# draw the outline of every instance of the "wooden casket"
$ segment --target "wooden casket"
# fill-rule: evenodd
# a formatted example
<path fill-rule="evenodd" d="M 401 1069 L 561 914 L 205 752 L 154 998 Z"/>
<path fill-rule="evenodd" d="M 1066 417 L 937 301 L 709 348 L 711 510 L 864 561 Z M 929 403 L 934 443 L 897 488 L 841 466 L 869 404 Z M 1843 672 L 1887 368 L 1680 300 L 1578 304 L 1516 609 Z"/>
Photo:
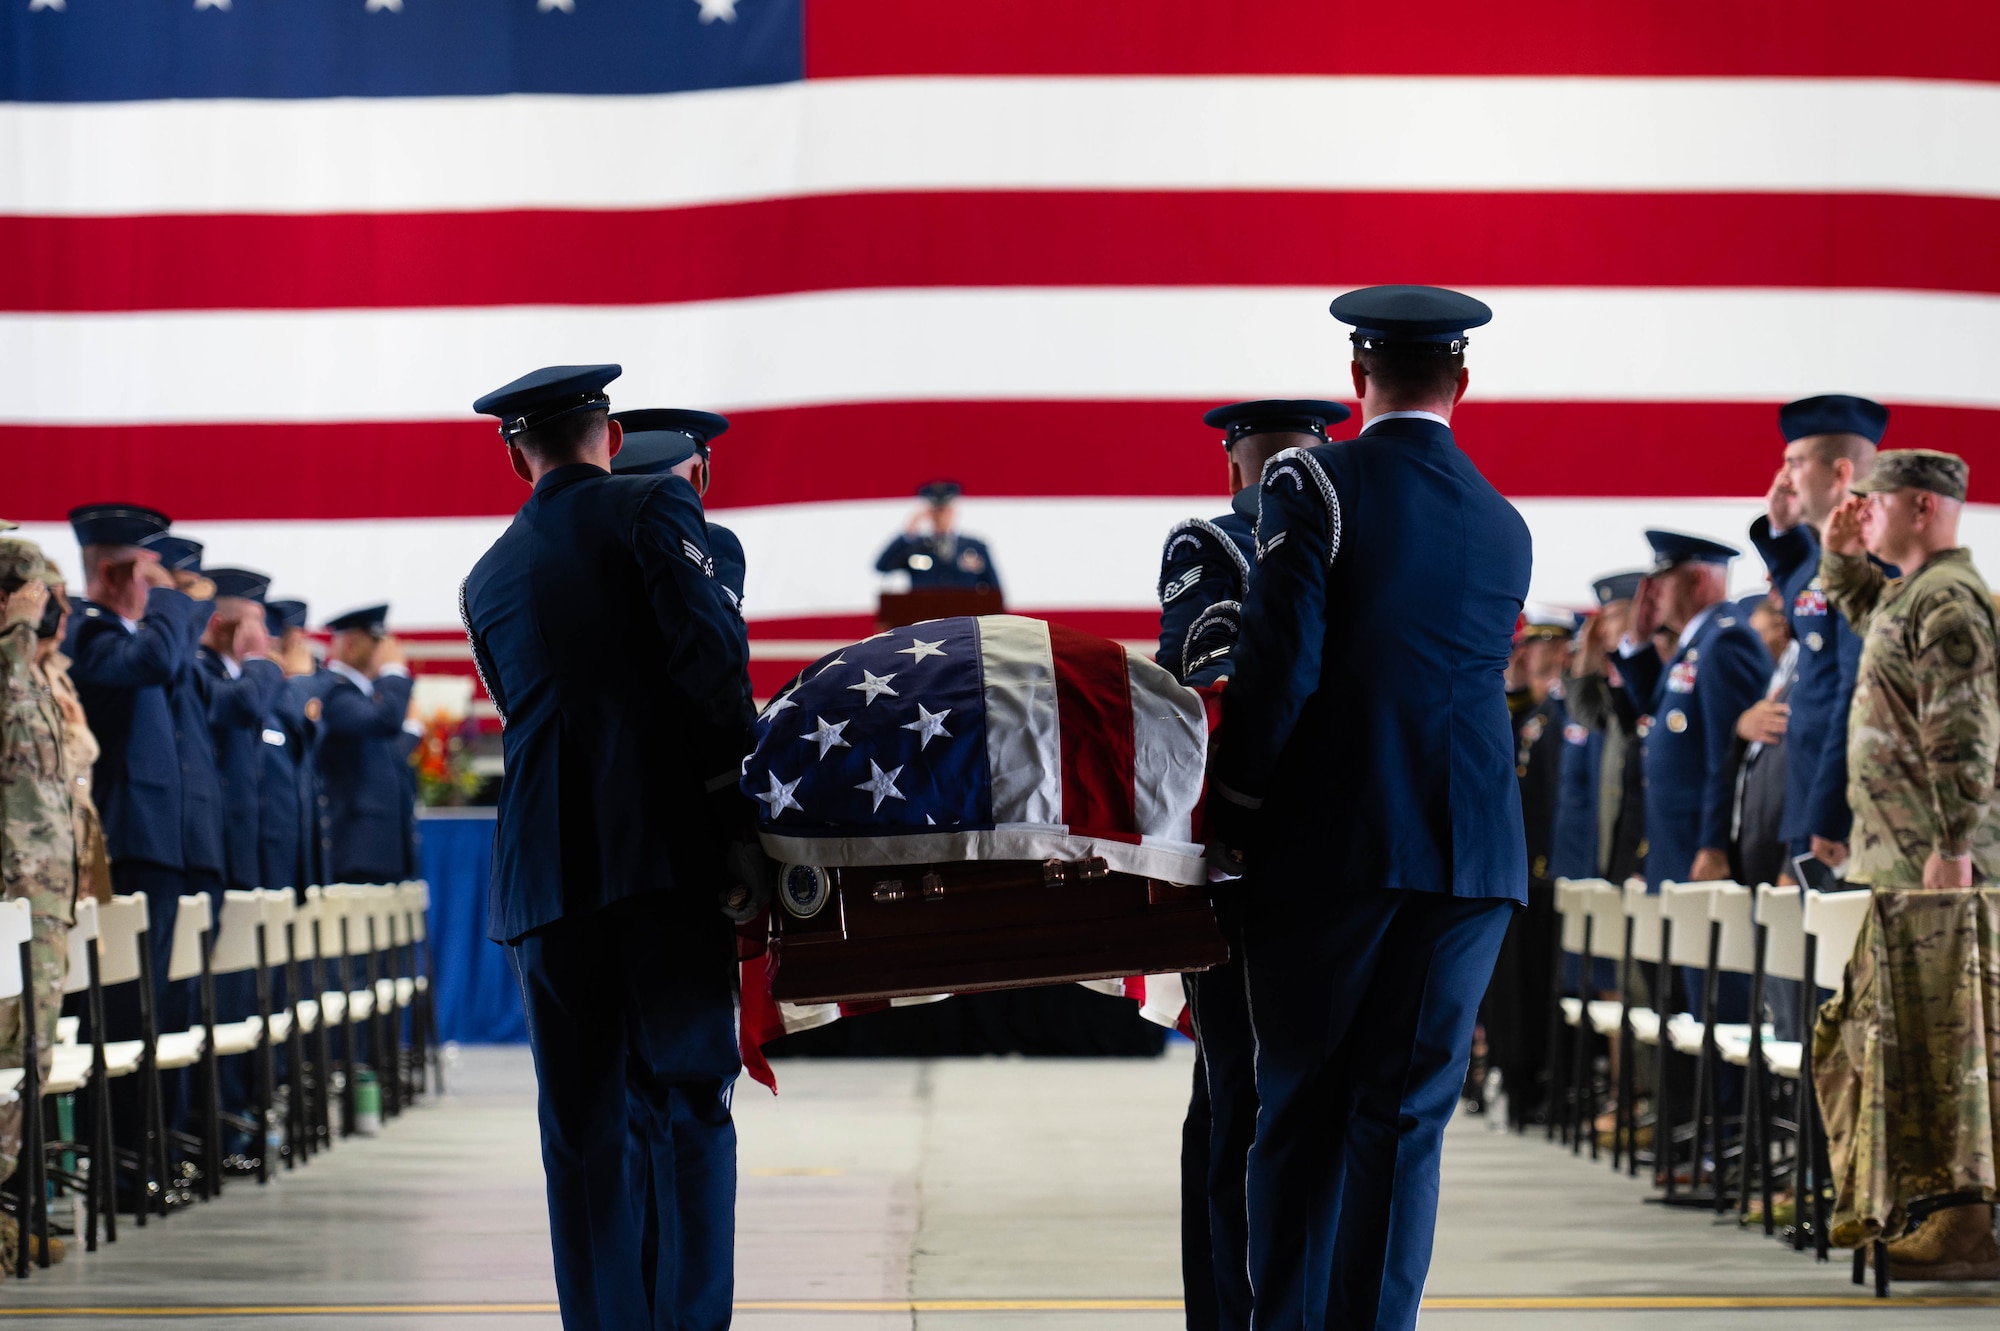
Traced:
<path fill-rule="evenodd" d="M 770 935 L 770 996 L 788 1003 L 847 1002 L 1202 970 L 1228 959 L 1208 893 L 1194 823 L 1201 794 L 1208 724 L 1203 698 L 1146 658 L 1106 639 L 1017 616 L 942 619 L 886 632 L 815 661 L 760 716 L 756 749 L 744 765 L 743 789 L 763 803 L 759 835 L 782 869 Z"/>

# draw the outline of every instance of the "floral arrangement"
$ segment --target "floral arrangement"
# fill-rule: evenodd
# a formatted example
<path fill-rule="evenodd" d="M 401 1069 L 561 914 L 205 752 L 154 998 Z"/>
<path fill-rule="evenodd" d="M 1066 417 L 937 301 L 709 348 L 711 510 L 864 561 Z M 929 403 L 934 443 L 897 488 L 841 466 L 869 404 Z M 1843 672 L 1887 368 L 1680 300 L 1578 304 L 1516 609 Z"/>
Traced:
<path fill-rule="evenodd" d="M 416 774 L 419 797 L 425 807 L 462 806 L 470 802 L 482 787 L 483 778 L 472 769 L 469 741 L 476 723 L 466 716 L 455 717 L 441 709 L 431 713 L 423 722 L 423 735 L 409 759 Z"/>

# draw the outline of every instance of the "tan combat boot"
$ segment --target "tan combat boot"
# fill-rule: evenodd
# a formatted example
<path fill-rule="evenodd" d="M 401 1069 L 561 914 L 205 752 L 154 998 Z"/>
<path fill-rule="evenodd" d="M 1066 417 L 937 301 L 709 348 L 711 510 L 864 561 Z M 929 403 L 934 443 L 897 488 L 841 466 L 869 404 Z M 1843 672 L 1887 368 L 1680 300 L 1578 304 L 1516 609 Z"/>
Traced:
<path fill-rule="evenodd" d="M 1957 1206 L 1931 1214 L 1914 1232 L 1887 1245 L 1889 1276 L 1894 1280 L 1929 1281 L 1975 1281 L 2000 1279 L 2000 1245 L 1995 1242 L 1991 1204 Z"/>

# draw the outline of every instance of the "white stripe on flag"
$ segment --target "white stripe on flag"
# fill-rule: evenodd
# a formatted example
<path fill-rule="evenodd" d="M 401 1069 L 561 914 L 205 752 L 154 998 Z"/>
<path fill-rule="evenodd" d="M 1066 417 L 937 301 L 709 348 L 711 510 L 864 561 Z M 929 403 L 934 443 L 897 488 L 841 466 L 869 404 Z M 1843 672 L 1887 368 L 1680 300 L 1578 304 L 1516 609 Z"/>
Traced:
<path fill-rule="evenodd" d="M 459 581 L 504 528 L 507 518 L 393 520 L 176 523 L 176 528 L 207 543 L 212 562 L 267 570 L 275 575 L 274 593 L 310 601 L 316 618 L 389 598 L 397 629 L 458 628 L 456 593 Z M 1160 542 L 1175 520 L 1221 511 L 1220 496 L 962 499 L 962 525 L 991 543 L 1011 604 L 1033 611 L 1135 610 L 1155 611 Z M 718 511 L 712 517 L 741 535 L 748 559 L 746 610 L 751 621 L 805 615 L 872 613 L 882 580 L 873 570 L 874 556 L 907 516 L 909 500 L 901 498 Z M 1764 506 L 1756 498 L 1521 498 L 1514 501 L 1531 528 L 1535 552 L 1531 600 L 1559 605 L 1592 606 L 1591 581 L 1607 572 L 1649 562 L 1642 529 L 1661 527 L 1698 534 L 1747 549 L 1745 532 Z M 1971 504 L 1966 507 L 1960 535 L 1982 569 L 2000 569 L 2000 505 Z M 80 587 L 78 550 L 66 523 L 28 523 L 20 534 L 42 546 Z M 1732 585 L 1740 595 L 1764 584 L 1762 563 L 1751 554 L 1732 567 Z"/>
<path fill-rule="evenodd" d="M 1128 648 L 1126 653 L 1135 746 L 1135 812 L 1138 829 L 1147 843 L 1164 842 L 1184 850 L 1192 844 L 1192 810 L 1199 804 L 1204 773 L 1207 731 L 1206 715 L 1200 697 L 1178 683 L 1166 670 Z"/>
<path fill-rule="evenodd" d="M 1053 651 L 1047 622 L 1014 616 L 990 616 L 980 620 L 979 635 L 993 819 L 997 826 L 1032 824 L 1062 827 L 1062 767 Z"/>
<path fill-rule="evenodd" d="M 507 374 L 538 364 L 616 361 L 630 368 L 614 388 L 617 402 L 678 401 L 720 410 L 829 403 L 923 400 L 1217 400 L 1346 392 L 1346 330 L 1326 314 L 1328 287 L 966 288 L 837 291 L 664 306 L 0 315 L 0 421 L 26 423 L 472 420 L 469 403 Z M 1704 288 L 1471 288 L 1497 310 L 1494 323 L 1473 335 L 1472 391 L 1480 400 L 1780 402 L 1835 386 L 1896 403 L 2000 407 L 2000 379 L 1988 372 L 1987 349 L 2000 344 L 2000 296 L 1898 291 Z M 1924 328 L 1924 338 L 1885 337 L 1885 330 Z"/>
<path fill-rule="evenodd" d="M 0 108 L 0 138 L 11 158 L 0 178 L 0 212 L 79 215 L 666 207 L 795 195 L 887 190 L 992 189 L 1821 191 L 2000 196 L 2000 157 L 1990 146 L 2000 87 L 1951 81 L 1829 78 L 1194 77 L 836 79 L 758 88 L 655 95 L 140 101 L 103 104 L 13 104 Z"/>

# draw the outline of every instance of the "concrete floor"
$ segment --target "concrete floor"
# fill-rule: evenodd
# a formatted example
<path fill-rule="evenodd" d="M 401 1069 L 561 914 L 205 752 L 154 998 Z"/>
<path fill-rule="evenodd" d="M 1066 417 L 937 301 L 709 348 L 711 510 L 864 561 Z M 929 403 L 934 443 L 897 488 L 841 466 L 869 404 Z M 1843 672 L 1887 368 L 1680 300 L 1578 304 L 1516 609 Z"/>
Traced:
<path fill-rule="evenodd" d="M 781 1097 L 746 1082 L 737 1102 L 742 1146 L 737 1325 L 751 1331 L 1020 1331 L 1168 1331 L 1179 1326 L 1176 1165 L 1190 1054 L 1182 1044 L 1160 1061 L 813 1062 L 780 1065 Z M 446 1100 L 406 1114 L 377 1139 L 351 1143 L 265 1188 L 235 1183 L 224 1198 L 31 1278 L 0 1286 L 0 1323 L 150 1328 L 168 1320 L 259 1331 L 462 1326 L 534 1331 L 556 1328 L 529 1065 L 520 1050 L 466 1049 Z M 1824 1267 L 1729 1225 L 1642 1205 L 1643 1187 L 1533 1139 L 1517 1139 L 1462 1119 L 1449 1135 L 1442 1217 L 1424 1324 L 1439 1331 L 1546 1331 L 1765 1328 L 1991 1328 L 2000 1323 L 2000 1285 L 1950 1290 L 1976 1306 L 1923 1304 L 1914 1285 L 1885 1305 L 1854 1298 L 1843 1261 Z"/>

